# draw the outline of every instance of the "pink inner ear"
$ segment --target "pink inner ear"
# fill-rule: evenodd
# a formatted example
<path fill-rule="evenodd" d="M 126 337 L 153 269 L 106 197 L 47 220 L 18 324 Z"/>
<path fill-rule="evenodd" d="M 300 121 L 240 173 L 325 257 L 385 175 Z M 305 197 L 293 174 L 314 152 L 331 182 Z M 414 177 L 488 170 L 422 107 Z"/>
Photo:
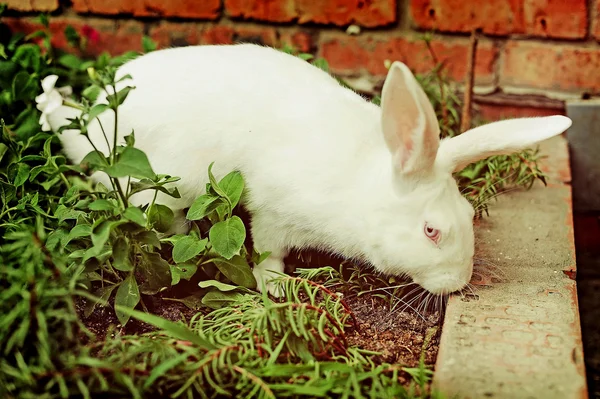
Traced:
<path fill-rule="evenodd" d="M 405 150 L 406 153 L 409 154 L 412 152 L 413 146 L 413 141 L 408 135 L 404 135 L 403 138 L 403 142 Z"/>

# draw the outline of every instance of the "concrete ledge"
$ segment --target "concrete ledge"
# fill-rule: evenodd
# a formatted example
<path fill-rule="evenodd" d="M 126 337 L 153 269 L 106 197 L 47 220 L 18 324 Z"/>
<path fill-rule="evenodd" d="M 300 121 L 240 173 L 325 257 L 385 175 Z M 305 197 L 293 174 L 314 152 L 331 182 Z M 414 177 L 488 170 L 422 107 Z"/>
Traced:
<path fill-rule="evenodd" d="M 570 175 L 566 140 L 562 137 L 556 137 L 541 144 L 542 153 L 548 156 L 543 162 L 550 177 L 548 187 L 538 184 L 530 191 L 518 191 L 502 195 L 490 208 L 490 217 L 483 219 L 476 228 L 476 255 L 483 267 L 494 264 L 474 279 L 479 288 L 474 296 L 461 297 L 453 296 L 449 301 L 444 322 L 433 385 L 448 397 L 471 398 L 537 398 L 552 399 L 587 398 L 587 393 L 575 276 L 575 253 L 571 201 Z"/>

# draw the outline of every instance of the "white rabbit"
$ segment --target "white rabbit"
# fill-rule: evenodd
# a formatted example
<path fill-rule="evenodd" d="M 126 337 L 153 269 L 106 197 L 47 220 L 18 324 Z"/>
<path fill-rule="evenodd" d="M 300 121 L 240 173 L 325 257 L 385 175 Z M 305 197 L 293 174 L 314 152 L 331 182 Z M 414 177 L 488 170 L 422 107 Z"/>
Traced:
<path fill-rule="evenodd" d="M 432 106 L 407 66 L 397 61 L 392 64 L 383 88 L 381 108 L 342 86 L 328 74 L 298 58 L 270 48 L 243 44 L 223 46 L 195 46 L 154 51 L 120 67 L 119 76 L 129 74 L 134 78 L 121 84 L 136 86 L 119 110 L 119 135 L 126 135 L 135 130 L 136 146 L 146 152 L 155 171 L 181 177 L 177 185 L 183 197 L 179 200 L 160 195 L 158 201 L 179 211 L 189 206 L 206 189 L 208 165 L 214 161 L 214 174 L 219 179 L 231 170 L 240 170 L 247 183 L 242 202 L 251 214 L 251 234 L 258 251 L 272 251 L 269 258 L 253 269 L 260 287 L 271 278 L 270 271 L 283 272 L 283 258 L 291 248 L 317 248 L 369 262 L 380 272 L 407 276 L 433 294 L 443 294 L 462 289 L 471 279 L 474 242 L 472 206 L 460 194 L 452 174 L 468 164 L 491 155 L 512 153 L 567 130 L 572 120 L 562 116 L 508 120 L 482 126 L 440 143 L 438 123 Z M 77 164 L 92 149 L 86 139 L 72 130 L 59 135 L 68 157 Z M 65 118 L 74 115 L 74 110 L 62 106 L 48 117 L 54 131 L 66 123 Z M 96 122 L 91 125 L 89 135 L 102 152 L 109 152 Z M 108 135 L 112 137 L 113 112 L 106 112 L 100 117 Z M 135 203 L 149 203 L 153 193 L 138 194 Z"/>

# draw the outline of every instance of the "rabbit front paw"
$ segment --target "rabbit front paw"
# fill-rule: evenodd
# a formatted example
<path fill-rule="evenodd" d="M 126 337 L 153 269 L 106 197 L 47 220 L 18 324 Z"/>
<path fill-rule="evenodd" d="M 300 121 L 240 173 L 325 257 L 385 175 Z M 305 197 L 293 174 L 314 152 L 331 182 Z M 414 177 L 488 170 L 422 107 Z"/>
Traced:
<path fill-rule="evenodd" d="M 257 282 L 257 288 L 259 292 L 262 292 L 265 287 L 270 294 L 277 298 L 281 298 L 284 294 L 281 285 L 269 281 L 280 276 L 279 273 L 283 273 L 284 268 L 284 264 L 282 260 L 269 258 L 259 264 L 254 266 L 253 274 Z"/>

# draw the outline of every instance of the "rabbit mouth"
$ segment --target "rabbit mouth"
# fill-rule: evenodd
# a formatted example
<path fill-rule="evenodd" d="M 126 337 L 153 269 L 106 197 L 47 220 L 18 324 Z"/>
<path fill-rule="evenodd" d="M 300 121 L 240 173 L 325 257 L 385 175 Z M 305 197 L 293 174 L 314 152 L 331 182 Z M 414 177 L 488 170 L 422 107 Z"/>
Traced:
<path fill-rule="evenodd" d="M 435 295 L 445 295 L 462 290 L 469 282 L 469 278 L 460 278 L 454 274 L 444 274 L 422 279 L 414 279 L 414 281 L 426 290 Z"/>

